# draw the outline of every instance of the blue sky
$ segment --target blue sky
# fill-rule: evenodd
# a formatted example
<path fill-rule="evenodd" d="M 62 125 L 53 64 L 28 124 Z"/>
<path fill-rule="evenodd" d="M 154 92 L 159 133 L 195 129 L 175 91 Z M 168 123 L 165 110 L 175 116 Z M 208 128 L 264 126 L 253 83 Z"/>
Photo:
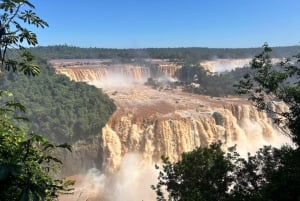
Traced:
<path fill-rule="evenodd" d="M 39 40 L 39 45 L 50 45 L 65 44 L 83 47 L 126 48 L 171 47 L 226 47 L 230 48 L 239 47 L 259 47 L 266 41 L 272 46 L 298 45 L 300 41 L 300 0 L 146 0 L 41 0 L 31 0 L 36 7 L 36 13 L 50 24 L 49 28 L 36 30 Z"/>

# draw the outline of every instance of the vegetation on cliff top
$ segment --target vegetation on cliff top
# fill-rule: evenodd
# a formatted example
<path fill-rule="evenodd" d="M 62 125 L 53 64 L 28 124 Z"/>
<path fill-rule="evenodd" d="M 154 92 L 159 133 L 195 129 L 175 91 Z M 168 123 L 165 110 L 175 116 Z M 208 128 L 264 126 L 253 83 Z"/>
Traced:
<path fill-rule="evenodd" d="M 180 69 L 178 71 L 178 77 L 180 81 L 184 83 L 184 90 L 188 92 L 207 95 L 212 96 L 220 96 L 235 95 L 234 84 L 237 84 L 237 80 L 241 79 L 245 73 L 248 73 L 251 69 L 247 67 L 242 68 L 237 68 L 234 70 L 227 72 L 220 73 L 214 74 L 205 70 L 199 65 L 185 65 Z"/>
<path fill-rule="evenodd" d="M 99 89 L 93 86 L 78 82 L 71 81 L 67 76 L 55 74 L 54 69 L 42 60 L 38 61 L 42 73 L 38 76 L 33 78 L 29 78 L 21 74 L 13 73 L 7 73 L 0 81 L 0 85 L 3 89 L 11 91 L 14 95 L 15 101 L 22 102 L 28 110 L 27 117 L 31 120 L 29 124 L 29 130 L 39 133 L 42 133 L 50 139 L 57 142 L 72 142 L 81 139 L 86 139 L 94 135 L 101 133 L 101 129 L 106 123 L 111 114 L 113 113 L 116 107 L 111 99 Z"/>
<path fill-rule="evenodd" d="M 186 63 L 191 63 L 195 64 L 202 60 L 212 60 L 218 58 L 222 59 L 225 58 L 249 58 L 254 56 L 260 52 L 260 48 L 206 48 L 202 47 L 162 48 L 155 48 L 133 49 L 119 49 L 97 48 L 83 48 L 65 45 L 58 45 L 54 46 L 39 47 L 31 48 L 31 52 L 41 58 L 46 59 L 116 59 L 120 61 L 129 61 L 129 59 L 141 59 L 150 58 L 165 59 L 169 59 Z M 296 54 L 298 50 L 298 46 L 293 46 L 289 47 L 273 47 L 273 53 L 274 57 L 287 57 Z"/>

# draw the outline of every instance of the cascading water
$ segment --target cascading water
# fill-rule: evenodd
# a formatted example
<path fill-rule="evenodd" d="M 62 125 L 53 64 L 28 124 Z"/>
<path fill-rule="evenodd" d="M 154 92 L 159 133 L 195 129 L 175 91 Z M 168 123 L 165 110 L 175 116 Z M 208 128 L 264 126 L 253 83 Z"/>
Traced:
<path fill-rule="evenodd" d="M 82 150 L 90 150 L 90 154 L 85 156 L 78 154 L 75 161 L 91 160 L 95 164 L 100 157 L 103 174 L 95 169 L 91 169 L 78 184 L 77 197 L 81 196 L 80 200 L 95 197 L 99 199 L 111 201 L 126 200 L 145 200 L 150 201 L 155 199 L 154 192 L 150 189 L 150 185 L 156 182 L 156 173 L 153 165 L 160 162 L 161 155 L 168 156 L 172 162 L 179 160 L 182 152 L 190 151 L 199 146 L 206 146 L 213 142 L 220 140 L 227 146 L 238 145 L 237 150 L 246 157 L 247 152 L 254 152 L 260 147 L 267 144 L 278 146 L 290 142 L 289 138 L 281 134 L 266 113 L 260 112 L 247 101 L 236 97 L 218 98 L 186 93 L 178 89 L 155 90 L 138 83 L 145 81 L 150 76 L 150 70 L 143 67 L 118 65 L 109 67 L 86 66 L 76 67 L 69 66 L 56 68 L 57 73 L 65 74 L 75 81 L 85 81 L 100 86 L 108 86 L 102 89 L 116 102 L 117 110 L 111 117 L 102 131 L 93 141 L 92 145 L 81 143 L 74 144 L 76 154 Z M 157 68 L 162 75 L 169 76 L 174 76 L 178 66 L 167 65 Z M 128 86 L 121 83 L 122 79 L 126 82 L 130 80 L 135 84 Z M 91 181 L 96 188 L 91 187 Z M 73 200 L 69 197 L 63 200 Z M 109 82 L 116 82 L 110 86 Z"/>

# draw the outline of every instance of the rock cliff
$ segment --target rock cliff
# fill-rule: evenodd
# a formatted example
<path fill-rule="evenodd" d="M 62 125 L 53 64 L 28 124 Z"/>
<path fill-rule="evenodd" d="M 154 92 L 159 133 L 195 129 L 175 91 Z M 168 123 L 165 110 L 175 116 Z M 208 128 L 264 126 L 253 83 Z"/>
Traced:
<path fill-rule="evenodd" d="M 75 144 L 75 160 L 78 161 L 92 160 L 86 164 L 98 167 L 101 163 L 103 168 L 109 171 L 114 171 L 119 168 L 123 157 L 128 153 L 140 153 L 144 162 L 149 165 L 158 162 L 163 154 L 168 156 L 172 162 L 179 159 L 182 152 L 190 151 L 199 146 L 206 146 L 211 143 L 220 140 L 227 146 L 238 144 L 239 153 L 246 155 L 247 152 L 253 152 L 259 147 L 265 144 L 279 145 L 288 141 L 286 137 L 282 136 L 265 113 L 257 111 L 248 101 L 236 97 L 216 98 L 181 92 L 179 88 L 175 89 L 155 90 L 140 84 L 150 76 L 150 70 L 144 67 L 127 65 L 116 65 L 108 66 L 98 61 L 69 63 L 53 61 L 57 73 L 64 74 L 76 81 L 83 81 L 103 87 L 105 92 L 112 97 L 117 105 L 117 111 L 113 114 L 108 122 L 91 143 L 83 142 Z M 175 76 L 178 66 L 164 62 L 157 61 L 156 71 L 163 76 Z M 121 76 L 115 79 L 116 85 L 111 86 L 103 85 L 113 81 L 116 75 Z M 133 82 L 129 87 L 121 82 L 124 78 L 126 83 Z M 89 156 L 85 158 L 81 154 Z"/>
<path fill-rule="evenodd" d="M 102 88 L 116 103 L 117 109 L 100 133 L 91 139 L 77 142 L 73 145 L 74 149 L 73 154 L 65 154 L 65 173 L 70 175 L 90 170 L 82 175 L 76 175 L 75 178 L 79 180 L 74 196 L 66 197 L 62 200 L 85 200 L 93 198 L 97 200 L 145 200 L 150 201 L 155 200 L 155 193 L 148 187 L 156 182 L 157 173 L 154 169 L 154 163 L 159 163 L 162 155 L 168 156 L 171 161 L 177 161 L 180 157 L 182 152 L 190 151 L 199 146 L 206 146 L 213 142 L 220 140 L 224 143 L 224 148 L 237 144 L 237 148 L 241 155 L 246 156 L 248 152 L 255 152 L 259 147 L 269 144 L 277 146 L 290 142 L 288 137 L 281 134 L 266 113 L 260 112 L 246 100 L 236 97 L 217 98 L 182 92 L 180 88 L 168 88 L 156 90 L 142 84 L 151 74 L 150 70 L 143 67 L 126 66 L 102 66 L 101 62 L 91 65 L 90 61 L 79 65 L 68 63 L 58 63 L 54 64 L 57 73 L 65 74 L 75 81 L 84 81 Z M 175 77 L 178 66 L 162 64 L 155 67 L 156 75 Z M 282 104 L 276 103 L 279 110 L 285 111 L 288 109 Z M 93 166 L 101 170 L 91 169 Z"/>
<path fill-rule="evenodd" d="M 246 154 L 248 152 L 254 152 L 259 147 L 265 144 L 272 144 L 276 145 L 289 141 L 286 137 L 279 134 L 280 133 L 265 113 L 258 111 L 245 100 L 233 97 L 229 98 L 213 98 L 205 96 L 184 93 L 179 90 L 171 90 L 159 91 L 140 86 L 133 89 L 121 90 L 111 96 L 116 102 L 118 108 L 102 131 L 103 153 L 103 163 L 104 167 L 114 170 L 118 169 L 123 156 L 127 153 L 141 153 L 145 162 L 149 164 L 157 163 L 162 155 L 168 156 L 172 162 L 179 159 L 182 152 L 190 151 L 199 146 L 206 146 L 211 143 L 220 140 L 228 147 L 238 143 L 238 148 L 241 154 Z"/>

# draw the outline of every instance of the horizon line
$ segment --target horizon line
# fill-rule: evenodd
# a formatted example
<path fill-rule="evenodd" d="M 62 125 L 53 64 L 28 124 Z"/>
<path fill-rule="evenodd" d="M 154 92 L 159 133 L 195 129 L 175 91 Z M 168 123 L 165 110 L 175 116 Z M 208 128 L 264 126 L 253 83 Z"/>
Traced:
<path fill-rule="evenodd" d="M 108 49 L 127 50 L 148 49 L 191 49 L 195 48 L 204 49 L 255 49 L 262 48 L 263 46 L 263 45 L 255 47 L 213 47 L 195 46 L 190 46 L 164 47 L 140 47 L 136 48 L 130 47 L 125 48 L 117 47 L 99 47 L 93 46 L 95 47 L 89 46 L 90 47 L 74 45 L 70 44 L 56 44 L 54 45 L 40 45 L 28 47 L 29 48 L 48 47 L 54 47 L 56 46 L 77 48 L 84 49 Z M 273 46 L 269 45 L 270 48 L 281 48 L 296 47 L 300 47 L 300 45 L 283 45 Z"/>

